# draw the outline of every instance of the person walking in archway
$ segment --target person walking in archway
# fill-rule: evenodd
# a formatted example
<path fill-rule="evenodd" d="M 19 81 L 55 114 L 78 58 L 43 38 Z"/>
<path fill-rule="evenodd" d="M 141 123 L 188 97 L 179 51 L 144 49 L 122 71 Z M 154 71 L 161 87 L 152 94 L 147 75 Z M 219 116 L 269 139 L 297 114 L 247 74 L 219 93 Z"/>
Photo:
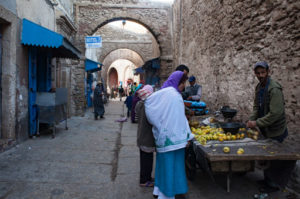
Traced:
<path fill-rule="evenodd" d="M 131 121 L 132 123 L 136 123 L 136 118 L 135 118 L 136 116 L 135 111 L 135 107 L 138 102 L 139 100 L 140 102 L 140 99 L 137 94 L 137 92 L 138 90 L 143 88 L 144 85 L 140 84 L 136 87 L 135 93 L 134 91 L 132 100 L 131 115 Z"/>
<path fill-rule="evenodd" d="M 120 101 L 122 101 L 123 93 L 124 95 L 124 90 L 122 86 L 123 85 L 120 85 L 119 92 Z"/>
<path fill-rule="evenodd" d="M 99 118 L 104 118 L 105 109 L 104 107 L 103 96 L 105 93 L 104 94 L 104 89 L 103 85 L 101 81 L 98 81 L 96 87 L 94 91 L 93 99 L 94 111 L 94 117 L 96 121 L 98 118 L 99 115 L 101 117 Z"/>

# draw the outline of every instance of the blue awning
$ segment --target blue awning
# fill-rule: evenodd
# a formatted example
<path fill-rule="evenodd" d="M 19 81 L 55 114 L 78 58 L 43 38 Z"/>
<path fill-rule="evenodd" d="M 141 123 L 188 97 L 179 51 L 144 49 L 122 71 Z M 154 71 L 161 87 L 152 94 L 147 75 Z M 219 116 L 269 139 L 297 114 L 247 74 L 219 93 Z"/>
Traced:
<path fill-rule="evenodd" d="M 136 68 L 134 71 L 134 74 L 143 74 L 144 72 L 144 71 L 143 67 L 138 67 L 140 68 Z"/>
<path fill-rule="evenodd" d="M 102 68 L 102 63 L 98 62 L 88 59 L 86 59 L 85 62 L 85 71 L 88 72 L 93 72 L 100 71 Z"/>
<path fill-rule="evenodd" d="M 80 58 L 80 56 L 81 52 L 76 48 L 64 37 L 60 34 L 34 23 L 24 18 L 23 20 L 23 24 L 22 35 L 21 43 L 25 45 L 40 47 L 50 48 L 52 52 L 53 57 L 70 58 L 76 58 L 76 59 Z"/>
<path fill-rule="evenodd" d="M 152 59 L 152 68 L 157 69 L 161 68 L 160 67 L 160 62 L 159 58 L 154 58 L 156 59 Z"/>

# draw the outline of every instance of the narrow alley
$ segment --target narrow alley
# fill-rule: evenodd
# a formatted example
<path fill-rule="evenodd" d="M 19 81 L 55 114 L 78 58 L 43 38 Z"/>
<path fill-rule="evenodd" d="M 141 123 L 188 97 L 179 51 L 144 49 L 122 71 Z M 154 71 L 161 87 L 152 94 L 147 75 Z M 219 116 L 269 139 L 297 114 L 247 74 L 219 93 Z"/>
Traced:
<path fill-rule="evenodd" d="M 98 120 L 94 120 L 91 108 L 87 111 L 84 117 L 72 117 L 68 122 L 68 130 L 64 129 L 64 122 L 57 126 L 57 132 L 56 136 L 53 140 L 50 134 L 45 133 L 34 139 L 30 139 L 5 152 L 0 154 L 0 199 L 106 199 L 148 199 L 153 198 L 152 195 L 153 188 L 143 188 L 138 185 L 139 173 L 139 153 L 136 144 L 136 131 L 137 125 L 130 122 L 119 123 L 114 121 L 123 117 L 124 111 L 124 107 L 122 102 L 115 102 L 111 101 L 106 107 L 105 119 Z M 227 199 L 250 199 L 257 191 L 257 184 L 254 182 L 262 177 L 262 173 L 258 171 L 250 173 L 244 176 L 233 176 L 233 181 L 230 194 L 226 192 L 226 177 L 223 175 L 215 176 L 215 184 L 208 174 L 198 171 L 195 181 L 189 183 L 189 191 L 185 198 L 192 199 L 214 199 L 218 198 Z M 285 193 L 276 193 L 273 197 L 279 199 Z"/>
<path fill-rule="evenodd" d="M 300 0 L 68 0 L 0 0 L 0 199 L 152 199 L 283 199 L 300 199 L 300 76 Z"/>

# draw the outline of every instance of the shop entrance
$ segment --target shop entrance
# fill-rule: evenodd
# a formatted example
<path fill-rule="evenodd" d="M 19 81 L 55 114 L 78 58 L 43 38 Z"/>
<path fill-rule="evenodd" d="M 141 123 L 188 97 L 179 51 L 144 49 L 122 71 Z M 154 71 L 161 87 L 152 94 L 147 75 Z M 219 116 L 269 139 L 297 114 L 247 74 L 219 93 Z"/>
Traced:
<path fill-rule="evenodd" d="M 51 56 L 50 52 L 45 49 L 38 49 L 35 47 L 30 47 L 29 50 L 29 119 L 30 123 L 29 136 L 33 136 L 37 134 L 38 123 L 37 122 L 38 112 L 38 108 L 36 104 L 36 100 L 37 92 L 50 92 L 51 88 Z"/>

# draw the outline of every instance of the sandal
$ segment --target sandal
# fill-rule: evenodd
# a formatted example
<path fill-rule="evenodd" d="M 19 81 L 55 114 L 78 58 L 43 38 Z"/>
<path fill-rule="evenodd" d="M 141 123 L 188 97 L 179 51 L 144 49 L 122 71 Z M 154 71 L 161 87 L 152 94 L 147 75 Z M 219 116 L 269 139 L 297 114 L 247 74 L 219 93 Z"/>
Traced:
<path fill-rule="evenodd" d="M 147 183 L 140 184 L 141 187 L 154 187 L 154 183 L 150 181 L 145 182 Z"/>

